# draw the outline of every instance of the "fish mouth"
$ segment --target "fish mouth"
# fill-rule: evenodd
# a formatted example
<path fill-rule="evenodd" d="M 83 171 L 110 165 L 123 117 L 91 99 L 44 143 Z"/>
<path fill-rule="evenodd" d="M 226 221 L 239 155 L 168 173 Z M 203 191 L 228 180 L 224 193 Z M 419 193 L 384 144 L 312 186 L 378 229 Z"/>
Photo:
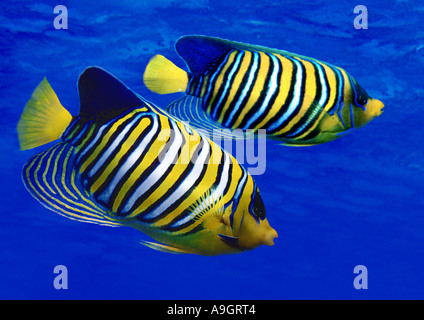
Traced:
<path fill-rule="evenodd" d="M 377 99 L 373 99 L 374 107 L 372 113 L 373 116 L 376 117 L 380 116 L 383 112 L 383 110 L 385 106 L 381 101 Z"/>
<path fill-rule="evenodd" d="M 274 239 L 277 238 L 278 238 L 278 234 L 275 229 L 271 228 L 270 227 L 270 231 L 269 229 L 264 236 L 263 240 L 263 244 L 269 246 L 273 246 L 274 244 Z"/>

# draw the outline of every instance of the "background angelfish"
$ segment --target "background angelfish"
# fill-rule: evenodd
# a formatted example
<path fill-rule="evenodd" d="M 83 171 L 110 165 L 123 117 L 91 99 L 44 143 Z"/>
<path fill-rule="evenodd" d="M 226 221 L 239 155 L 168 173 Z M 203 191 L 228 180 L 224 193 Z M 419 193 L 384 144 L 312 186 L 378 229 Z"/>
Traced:
<path fill-rule="evenodd" d="M 151 91 L 162 94 L 185 91 L 188 95 L 168 105 L 168 112 L 184 120 L 190 120 L 192 125 L 208 130 L 216 128 L 243 129 L 266 129 L 267 136 L 281 141 L 287 145 L 314 145 L 334 140 L 354 129 L 363 126 L 382 113 L 383 103 L 370 97 L 354 78 L 343 69 L 324 62 L 285 51 L 203 36 L 183 36 L 175 43 L 176 51 L 187 64 L 189 72 L 184 71 L 162 56 L 157 55 L 152 58 L 146 68 L 144 75 L 144 83 Z"/>
<path fill-rule="evenodd" d="M 211 255 L 237 253 L 263 244 L 272 245 L 277 233 L 270 226 L 265 216 L 265 208 L 258 189 L 252 177 L 233 157 L 211 141 L 186 125 L 174 119 L 136 94 L 114 77 L 102 69 L 91 66 L 83 72 L 78 81 L 80 104 L 79 116 L 74 117 L 63 107 L 46 79 L 41 82 L 26 105 L 18 126 L 18 131 L 21 149 L 30 149 L 61 138 L 62 142 L 34 156 L 24 165 L 22 173 L 23 182 L 31 195 L 47 208 L 71 219 L 109 226 L 130 226 L 145 233 L 160 243 L 144 241 L 144 245 L 166 252 Z"/>

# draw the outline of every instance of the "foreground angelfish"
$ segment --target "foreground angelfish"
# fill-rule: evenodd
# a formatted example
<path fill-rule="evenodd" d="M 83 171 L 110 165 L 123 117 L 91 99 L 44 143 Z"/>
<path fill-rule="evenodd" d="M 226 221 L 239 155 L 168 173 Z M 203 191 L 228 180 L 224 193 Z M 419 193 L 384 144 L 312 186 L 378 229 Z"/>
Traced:
<path fill-rule="evenodd" d="M 381 101 L 371 98 L 352 76 L 343 69 L 315 59 L 298 55 L 285 51 L 203 36 L 183 36 L 175 43 L 176 51 L 185 61 L 189 69 L 187 73 L 162 56 L 157 55 L 151 59 L 144 73 L 144 83 L 151 91 L 162 94 L 185 91 L 188 95 L 168 105 L 168 112 L 184 120 L 190 120 L 192 125 L 205 129 L 222 128 L 252 130 L 266 129 L 268 137 L 282 141 L 285 145 L 314 145 L 334 140 L 357 128 L 362 126 L 381 114 L 384 105 Z"/>
<path fill-rule="evenodd" d="M 79 78 L 80 114 L 73 118 L 62 105 L 45 78 L 37 87 L 25 108 L 18 126 L 21 149 L 30 149 L 61 138 L 61 142 L 51 148 L 32 157 L 23 168 L 22 177 L 27 190 L 45 207 L 71 219 L 111 226 L 128 226 L 140 230 L 162 244 L 144 241 L 144 245 L 166 252 L 211 255 L 236 253 L 251 249 L 263 244 L 272 245 L 277 233 L 270 226 L 265 216 L 265 208 L 258 189 L 252 177 L 233 157 L 211 141 L 181 122 L 174 119 L 136 94 L 114 77 L 102 69 L 90 66 Z"/>

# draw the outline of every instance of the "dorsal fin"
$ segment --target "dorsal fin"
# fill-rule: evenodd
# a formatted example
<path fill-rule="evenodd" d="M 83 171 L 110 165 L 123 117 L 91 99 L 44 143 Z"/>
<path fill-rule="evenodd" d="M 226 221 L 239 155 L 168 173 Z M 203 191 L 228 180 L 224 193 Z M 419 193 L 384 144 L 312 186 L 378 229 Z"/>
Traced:
<path fill-rule="evenodd" d="M 175 45 L 176 50 L 181 57 L 181 58 L 185 60 L 189 68 L 191 73 L 198 74 L 203 74 L 215 64 L 220 62 L 232 48 L 221 41 L 216 41 L 219 39 L 203 36 L 185 36 L 178 39 Z"/>
<path fill-rule="evenodd" d="M 216 37 L 211 37 L 200 35 L 191 35 L 187 36 L 184 36 L 178 39 L 175 46 L 178 53 L 186 62 L 192 73 L 197 74 L 203 74 L 212 67 L 215 63 L 219 63 L 231 50 L 248 51 L 263 52 L 273 54 L 277 54 L 304 59 L 310 61 L 320 61 L 318 60 L 293 53 L 283 50 L 271 48 L 223 39 Z"/>
<path fill-rule="evenodd" d="M 80 76 L 78 82 L 78 87 L 80 102 L 80 116 L 88 120 L 95 119 L 101 121 L 106 121 L 113 118 L 127 110 L 138 106 L 142 106 L 144 103 L 136 94 L 123 83 L 111 74 L 99 67 L 87 67 Z"/>

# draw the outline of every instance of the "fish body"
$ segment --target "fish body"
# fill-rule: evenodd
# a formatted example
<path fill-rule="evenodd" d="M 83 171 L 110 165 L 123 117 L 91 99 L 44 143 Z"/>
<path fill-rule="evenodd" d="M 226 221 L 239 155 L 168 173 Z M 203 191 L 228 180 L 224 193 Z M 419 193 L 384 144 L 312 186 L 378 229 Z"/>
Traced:
<path fill-rule="evenodd" d="M 185 91 L 187 96 L 171 104 L 168 109 L 171 113 L 200 127 L 205 127 L 205 123 L 208 119 L 210 128 L 246 129 L 266 129 L 268 137 L 279 140 L 288 145 L 311 145 L 328 142 L 366 124 L 374 118 L 380 115 L 384 106 L 381 101 L 371 98 L 352 76 L 343 69 L 324 62 L 285 51 L 203 36 L 184 36 L 177 41 L 175 46 L 178 53 L 188 66 L 189 71 L 185 72 L 160 55 L 153 57 L 147 66 L 144 75 L 144 83 L 152 91 L 163 94 L 179 91 Z"/>
<path fill-rule="evenodd" d="M 78 116 L 72 117 L 61 105 L 46 79 L 38 86 L 26 107 L 18 125 L 19 138 L 23 149 L 35 147 L 60 137 L 62 141 L 49 149 L 34 156 L 23 167 L 22 176 L 24 184 L 30 193 L 47 208 L 71 219 L 110 226 L 128 226 L 141 231 L 160 243 L 144 241 L 145 245 L 164 252 L 210 255 L 235 253 L 254 248 L 262 244 L 272 245 L 277 234 L 270 226 L 265 216 L 265 209 L 257 186 L 252 177 L 231 155 L 187 125 L 169 115 L 133 92 L 117 79 L 99 67 L 89 67 L 79 77 L 80 111 Z M 44 133 L 41 128 L 50 128 L 51 134 Z"/>

